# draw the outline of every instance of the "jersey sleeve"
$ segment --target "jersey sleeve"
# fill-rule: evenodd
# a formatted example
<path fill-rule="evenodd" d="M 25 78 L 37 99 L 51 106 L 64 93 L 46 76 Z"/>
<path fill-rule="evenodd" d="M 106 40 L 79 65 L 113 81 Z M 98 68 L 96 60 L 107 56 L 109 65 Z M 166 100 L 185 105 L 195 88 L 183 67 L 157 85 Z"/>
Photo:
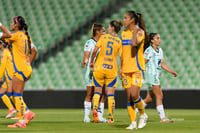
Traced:
<path fill-rule="evenodd" d="M 90 52 L 92 48 L 93 43 L 92 45 L 91 41 L 88 40 L 85 44 L 84 47 L 84 51 L 89 51 Z"/>
<path fill-rule="evenodd" d="M 1 54 L 1 60 L 0 73 L 0 79 L 2 79 L 3 75 L 5 72 L 6 62 L 7 56 L 7 52 L 5 50 L 2 56 Z"/>
<path fill-rule="evenodd" d="M 17 40 L 17 34 L 13 33 L 12 32 L 12 36 L 9 38 L 5 38 L 6 43 L 7 42 Z"/>
<path fill-rule="evenodd" d="M 146 49 L 144 53 L 144 57 L 147 61 L 148 60 L 150 59 L 152 54 L 150 49 Z"/>

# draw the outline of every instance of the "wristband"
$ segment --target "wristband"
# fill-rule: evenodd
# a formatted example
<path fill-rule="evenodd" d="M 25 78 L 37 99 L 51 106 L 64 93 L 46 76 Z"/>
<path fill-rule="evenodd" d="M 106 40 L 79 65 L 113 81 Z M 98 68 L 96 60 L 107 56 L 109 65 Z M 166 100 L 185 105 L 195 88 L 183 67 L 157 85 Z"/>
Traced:
<path fill-rule="evenodd" d="M 2 26 L 2 23 L 0 21 L 0 26 Z"/>

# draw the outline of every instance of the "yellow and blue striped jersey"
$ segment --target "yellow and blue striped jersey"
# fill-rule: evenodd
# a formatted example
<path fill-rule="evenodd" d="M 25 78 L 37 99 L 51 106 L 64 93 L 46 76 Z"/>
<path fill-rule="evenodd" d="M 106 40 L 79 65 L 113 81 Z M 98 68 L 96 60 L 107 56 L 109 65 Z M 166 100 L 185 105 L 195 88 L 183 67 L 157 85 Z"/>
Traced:
<path fill-rule="evenodd" d="M 26 32 L 21 31 L 17 31 L 19 32 L 12 33 L 12 37 L 11 38 L 7 38 L 6 41 L 11 43 L 10 44 L 12 49 L 13 59 L 13 63 L 15 72 L 28 71 L 32 71 L 32 68 L 30 64 L 30 54 L 29 50 L 30 52 L 28 45 L 28 39 L 25 33 Z"/>
<path fill-rule="evenodd" d="M 1 61 L 0 74 L 0 78 L 1 80 L 4 74 L 5 76 L 7 81 L 8 80 L 12 80 L 14 71 L 12 60 L 12 56 L 10 52 L 6 47 L 2 52 L 1 55 Z"/>
<path fill-rule="evenodd" d="M 122 43 L 120 38 L 116 36 L 114 36 L 110 34 L 104 34 L 106 35 L 102 35 L 96 45 L 96 46 L 100 48 L 100 50 L 95 63 L 94 71 L 100 72 L 109 75 L 113 75 L 117 76 L 117 64 L 116 59 L 119 52 L 119 56 L 121 56 L 122 50 Z"/>
<path fill-rule="evenodd" d="M 136 48 L 132 46 L 132 41 L 133 29 L 132 31 L 128 29 L 126 30 L 125 30 L 121 33 L 122 43 L 122 72 L 125 73 L 136 72 L 140 70 L 145 70 L 144 50 L 143 45 L 144 47 L 145 35 L 143 30 L 139 30 L 137 34 L 137 39 L 142 43 L 137 51 Z"/>

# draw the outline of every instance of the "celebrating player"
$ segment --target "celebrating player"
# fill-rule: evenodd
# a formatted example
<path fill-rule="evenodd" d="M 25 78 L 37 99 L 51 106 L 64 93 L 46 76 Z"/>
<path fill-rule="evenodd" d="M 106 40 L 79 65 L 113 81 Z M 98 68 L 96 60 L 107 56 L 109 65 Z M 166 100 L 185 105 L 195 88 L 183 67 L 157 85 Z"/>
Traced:
<path fill-rule="evenodd" d="M 136 117 L 135 106 L 139 109 L 140 117 L 138 128 L 143 128 L 146 124 L 147 118 L 148 118 L 145 112 L 143 105 L 143 101 L 141 97 L 140 96 L 140 88 L 142 85 L 142 83 L 144 75 L 145 68 L 144 55 L 144 49 L 145 45 L 144 45 L 147 40 L 146 35 L 146 31 L 144 22 L 142 14 L 138 13 L 134 11 L 129 11 L 125 14 L 124 19 L 124 25 L 127 29 L 123 31 L 121 35 L 122 41 L 122 57 L 121 59 L 122 65 L 119 69 L 119 77 L 122 79 L 123 89 L 124 87 L 127 95 L 127 106 L 128 112 L 131 122 L 131 124 L 125 129 L 137 129 Z"/>
<path fill-rule="evenodd" d="M 12 37 L 3 37 L 2 35 L 1 39 L 5 39 L 8 43 L 9 42 L 12 49 L 13 62 L 14 70 L 14 74 L 12 80 L 12 87 L 15 104 L 16 108 L 18 111 L 19 121 L 16 123 L 12 125 L 8 125 L 8 127 L 26 127 L 26 125 L 31 119 L 35 117 L 34 113 L 30 111 L 25 115 L 25 110 L 26 106 L 23 99 L 23 92 L 25 84 L 25 83 L 31 76 L 32 72 L 32 68 L 30 64 L 31 44 L 32 42 L 28 32 L 28 26 L 25 22 L 24 18 L 21 16 L 17 16 L 12 19 L 12 21 L 10 25 L 10 31 L 14 31 L 11 36 Z"/>

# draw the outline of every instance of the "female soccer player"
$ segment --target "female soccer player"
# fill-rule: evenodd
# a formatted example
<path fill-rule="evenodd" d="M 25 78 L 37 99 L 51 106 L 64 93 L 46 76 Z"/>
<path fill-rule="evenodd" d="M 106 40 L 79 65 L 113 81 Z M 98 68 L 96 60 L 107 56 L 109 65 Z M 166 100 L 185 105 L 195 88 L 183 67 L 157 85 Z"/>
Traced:
<path fill-rule="evenodd" d="M 31 52 L 30 59 L 30 63 L 32 63 L 35 58 L 37 54 L 37 49 L 33 42 L 31 44 Z M 35 114 L 31 111 L 29 109 L 27 105 L 24 106 L 26 106 L 26 110 L 25 114 L 26 122 L 28 123 L 30 121 L 29 118 L 30 117 L 34 118 L 35 116 Z M 8 89 L 7 94 L 9 97 L 13 102 L 14 103 L 15 103 L 14 98 L 12 94 L 14 93 L 12 93 L 13 91 L 11 86 L 10 88 L 11 85 L 12 86 L 12 82 L 11 80 L 9 88 L 8 86 Z M 12 119 L 19 119 L 19 117 L 17 114 L 16 116 L 11 118 Z"/>
<path fill-rule="evenodd" d="M 25 22 L 24 18 L 21 16 L 17 16 L 13 18 L 11 23 L 10 26 L 10 30 L 13 31 L 14 31 L 11 36 L 12 37 L 6 38 L 6 40 L 8 43 L 9 41 L 12 49 L 13 61 L 14 71 L 14 75 L 12 81 L 12 86 L 14 99 L 16 108 L 18 111 L 19 121 L 16 123 L 12 125 L 8 125 L 8 127 L 26 127 L 26 124 L 36 115 L 32 112 L 33 113 L 29 112 L 25 115 L 25 108 L 26 106 L 23 99 L 23 92 L 25 84 L 25 83 L 31 76 L 32 72 L 32 68 L 30 64 L 31 43 L 32 42 L 28 32 L 28 26 Z M 24 29 L 25 31 L 25 32 L 23 31 Z"/>
<path fill-rule="evenodd" d="M 90 122 L 89 114 L 90 114 L 92 98 L 94 93 L 94 86 L 92 86 L 92 80 L 93 72 L 92 70 L 91 72 L 89 67 L 92 53 L 95 47 L 95 45 L 101 36 L 105 34 L 105 29 L 102 24 L 98 24 L 94 23 L 91 30 L 91 34 L 92 38 L 88 40 L 85 44 L 84 49 L 84 57 L 82 63 L 82 67 L 85 67 L 86 64 L 85 75 L 85 79 L 87 91 L 87 94 L 84 103 L 84 114 L 85 114 L 84 118 L 84 122 Z M 105 87 L 103 92 L 104 92 L 101 97 L 99 109 L 98 108 L 99 120 L 101 122 L 106 122 L 106 119 L 103 118 L 104 105 L 105 89 Z"/>
<path fill-rule="evenodd" d="M 165 114 L 163 105 L 162 100 L 163 100 L 163 96 L 160 84 L 160 80 L 161 68 L 162 68 L 170 73 L 171 73 L 175 78 L 178 74 L 172 70 L 164 63 L 163 52 L 161 48 L 159 47 L 161 42 L 160 37 L 161 36 L 157 33 L 152 33 L 149 35 L 150 41 L 148 42 L 152 45 L 145 50 L 144 56 L 146 64 L 145 71 L 146 69 L 145 78 L 145 83 L 147 83 L 149 87 L 148 88 L 148 92 L 146 97 L 144 100 L 144 107 L 153 100 L 154 96 L 156 97 L 156 106 L 158 113 L 159 111 L 160 118 L 160 122 L 173 122 L 173 120 L 169 120 L 169 119 L 165 117 Z"/>
<path fill-rule="evenodd" d="M 122 41 L 122 57 L 121 59 L 122 65 L 119 69 L 119 76 L 122 80 L 123 88 L 125 88 L 127 96 L 127 107 L 130 119 L 131 119 L 131 124 L 125 129 L 137 129 L 136 117 L 135 106 L 139 109 L 140 114 L 140 118 L 138 128 L 143 128 L 146 124 L 147 118 L 148 118 L 145 112 L 143 105 L 143 101 L 141 97 L 140 96 L 140 88 L 142 85 L 144 74 L 145 69 L 144 54 L 145 43 L 147 39 L 145 36 L 146 35 L 146 31 L 144 21 L 142 15 L 143 14 L 137 13 L 134 11 L 129 11 L 125 14 L 124 19 L 124 25 L 127 29 L 123 31 L 121 35 Z"/>
<path fill-rule="evenodd" d="M 6 48 L 6 44 L 1 40 L 0 41 L 0 50 L 2 51 L 1 54 L 1 61 L 0 74 L 0 78 L 1 80 L 4 74 L 6 78 L 6 79 L 1 87 L 0 92 L 0 96 L 6 106 L 8 107 L 9 111 L 8 115 L 5 117 L 8 118 L 14 115 L 15 112 L 16 114 L 16 111 L 7 95 L 4 93 L 6 93 L 11 81 L 12 81 L 12 77 L 13 77 L 14 70 L 12 62 L 12 57 L 10 51 Z"/>
<path fill-rule="evenodd" d="M 102 88 L 105 83 L 105 85 L 107 90 L 108 104 L 108 110 L 109 114 L 107 123 L 114 123 L 113 116 L 113 114 L 115 106 L 115 101 L 114 96 L 115 88 L 117 85 L 117 64 L 116 59 L 118 52 L 120 57 L 121 56 L 122 50 L 122 44 L 121 40 L 117 35 L 117 34 L 120 30 L 122 25 L 123 25 L 121 21 L 111 21 L 108 26 L 108 32 L 109 34 L 102 35 L 96 45 L 94 50 L 92 54 L 90 65 L 90 69 L 92 72 L 94 68 L 94 73 L 92 81 L 92 85 L 96 86 L 95 87 L 93 99 L 93 117 L 94 123 L 98 123 L 99 121 L 98 114 L 97 112 L 99 100 L 101 96 L 102 92 Z M 98 56 L 94 66 L 94 59 L 99 48 L 101 48 Z"/>

